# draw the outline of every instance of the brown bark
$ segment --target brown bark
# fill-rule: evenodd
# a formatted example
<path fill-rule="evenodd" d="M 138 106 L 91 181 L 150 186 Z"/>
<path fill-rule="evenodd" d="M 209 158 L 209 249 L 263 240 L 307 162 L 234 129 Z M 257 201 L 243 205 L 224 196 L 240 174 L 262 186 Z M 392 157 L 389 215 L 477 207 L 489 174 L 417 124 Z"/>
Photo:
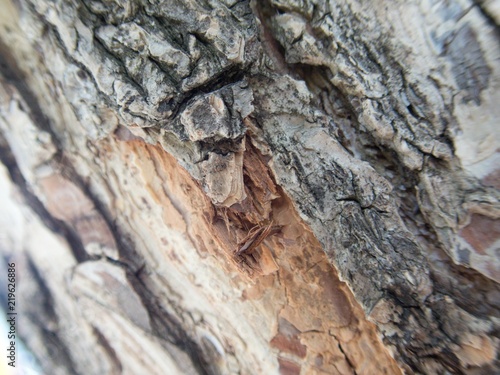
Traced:
<path fill-rule="evenodd" d="M 1 25 L 0 118 L 1 201 L 6 213 L 2 227 L 2 257 L 18 265 L 20 318 L 18 331 L 49 374 L 153 373 L 267 374 L 498 373 L 499 261 L 500 209 L 498 107 L 500 81 L 498 12 L 493 2 L 440 2 L 230 1 L 23 1 L 15 5 L 5 0 Z"/>

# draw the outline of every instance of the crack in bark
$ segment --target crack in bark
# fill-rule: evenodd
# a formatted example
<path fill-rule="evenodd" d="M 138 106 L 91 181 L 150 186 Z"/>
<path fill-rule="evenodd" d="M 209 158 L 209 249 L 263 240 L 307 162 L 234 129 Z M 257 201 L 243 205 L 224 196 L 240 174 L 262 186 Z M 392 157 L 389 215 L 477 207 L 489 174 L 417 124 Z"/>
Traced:
<path fill-rule="evenodd" d="M 334 25 L 339 27 L 341 36 L 336 34 L 339 58 L 351 58 L 339 72 L 334 71 L 340 67 L 329 54 L 335 38 L 318 41 L 323 36 L 319 31 L 319 22 L 328 22 L 327 16 L 331 13 L 314 6 L 311 15 L 308 8 L 284 3 L 279 6 L 270 1 L 252 3 L 254 12 L 262 25 L 263 45 L 275 61 L 275 72 L 283 78 L 288 74 L 307 83 L 309 93 L 313 94 L 312 101 L 301 98 L 296 103 L 310 111 L 285 106 L 272 114 L 275 121 L 289 121 L 293 127 L 300 121 L 308 130 L 318 123 L 325 133 L 314 139 L 322 141 L 329 137 L 335 141 L 340 140 L 342 146 L 349 150 L 350 154 L 379 167 L 379 172 L 386 171 L 394 186 L 405 187 L 388 198 L 389 192 L 384 190 L 383 182 L 357 181 L 352 173 L 350 179 L 344 178 L 345 170 L 356 169 L 350 163 L 325 162 L 326 154 L 312 146 L 300 141 L 316 134 L 304 132 L 287 140 L 286 130 L 261 121 L 264 116 L 262 108 L 256 110 L 255 116 L 264 128 L 265 137 L 275 157 L 273 171 L 277 175 L 281 174 L 283 186 L 292 185 L 289 192 L 303 216 L 308 216 L 308 222 L 316 225 L 316 232 L 332 262 L 336 262 L 358 293 L 357 297 L 371 310 L 384 296 L 404 310 L 395 324 L 401 332 L 385 336 L 386 343 L 397 346 L 402 361 L 407 363 L 414 370 L 425 370 L 419 359 L 432 358 L 455 371 L 461 365 L 447 345 L 455 339 L 450 337 L 441 317 L 435 313 L 440 310 L 447 314 L 459 309 L 451 302 L 443 302 L 441 292 L 443 281 L 437 281 L 438 275 L 432 277 L 435 289 L 431 297 L 414 284 L 415 278 L 426 274 L 429 269 L 424 258 L 399 219 L 401 217 L 411 229 L 426 223 L 433 223 L 433 218 L 426 216 L 420 200 L 413 199 L 418 189 L 423 192 L 427 187 L 417 186 L 426 174 L 456 172 L 459 177 L 460 168 L 453 162 L 448 162 L 446 152 L 439 153 L 435 143 L 429 152 L 427 144 L 419 139 L 429 136 L 439 143 L 450 146 L 452 138 L 447 125 L 439 129 L 440 122 L 448 119 L 431 117 L 426 122 L 427 111 L 440 109 L 427 102 L 428 98 L 413 87 L 405 71 L 404 64 L 391 54 L 390 48 L 402 47 L 390 44 L 391 36 L 382 32 L 371 40 L 364 40 L 361 34 L 352 36 L 346 30 L 359 30 L 365 25 L 363 16 L 354 14 L 355 10 L 349 5 L 342 6 Z M 179 120 L 180 114 L 196 97 L 241 82 L 248 77 L 256 87 L 281 83 L 267 76 L 268 80 L 261 78 L 268 74 L 267 68 L 259 66 L 256 61 L 233 64 L 223 68 L 219 59 L 224 57 L 218 46 L 201 32 L 194 30 L 193 35 L 202 43 L 206 58 L 217 65 L 215 76 L 207 79 L 204 83 L 169 101 L 162 101 L 157 110 L 162 113 L 172 110 L 170 119 Z M 63 158 L 61 141 L 55 135 L 49 122 L 38 124 L 37 118 L 43 115 L 34 98 L 22 82 L 16 86 L 28 105 L 35 124 L 48 131 L 57 147 L 57 163 L 92 202 L 110 229 L 117 244 L 120 257 L 119 265 L 126 268 L 128 274 L 134 275 L 136 286 L 138 281 L 146 285 L 139 275 L 145 266 L 131 240 L 123 238 L 122 231 L 103 202 L 93 195 L 90 186 L 84 182 L 68 161 Z M 305 29 L 325 52 L 332 65 L 315 60 L 310 63 L 286 63 L 288 48 L 298 48 L 308 40 L 303 33 L 288 46 L 281 46 L 277 34 L 273 36 L 273 25 L 269 19 L 274 13 L 278 16 L 301 16 L 306 22 Z M 100 99 L 109 104 L 114 111 L 121 109 L 145 120 L 144 124 L 153 124 L 153 129 L 149 134 L 153 140 L 160 138 L 160 129 L 171 132 L 184 142 L 189 138 L 181 124 L 168 123 L 168 119 L 152 121 L 154 109 L 148 108 L 134 111 L 129 108 L 133 101 L 133 96 L 123 108 L 99 91 Z M 142 289 L 138 286 L 136 292 L 144 299 L 142 303 L 153 310 L 159 327 L 167 326 L 164 336 L 176 342 L 181 342 L 177 325 L 181 324 L 166 312 L 156 311 L 161 307 L 146 305 L 157 302 L 151 300 L 154 296 L 143 297 Z M 355 117 L 364 111 L 362 105 L 370 106 L 373 111 L 383 114 L 390 112 L 387 131 L 398 133 L 389 140 L 375 133 L 376 129 Z M 115 25 L 127 20 L 118 14 L 95 14 L 84 2 L 78 1 L 82 9 L 78 9 L 80 16 L 95 34 L 96 27 L 106 24 Z M 140 80 L 134 79 L 123 61 L 124 56 L 110 51 L 102 41 L 94 40 L 98 53 L 106 58 L 110 55 L 124 79 L 132 82 L 145 100 L 147 91 Z M 204 152 L 233 152 L 231 141 L 218 141 L 208 139 L 194 144 Z M 48 25 L 56 48 L 62 50 L 67 60 L 83 69 L 93 80 L 94 87 L 98 88 L 96 79 L 66 51 L 56 26 Z M 454 271 L 455 280 L 481 285 L 484 277 L 473 272 L 462 275 L 459 266 L 447 265 L 446 278 Z M 186 52 L 186 41 L 181 38 L 174 38 L 172 28 L 160 17 L 156 17 L 157 22 L 165 28 L 161 30 L 171 44 Z M 4 139 L 0 137 L 0 151 L 4 154 L 2 161 L 10 165 L 11 178 L 20 172 Z M 468 334 L 481 334 L 485 332 L 471 328 L 475 323 L 457 317 L 455 323 L 464 323 Z M 152 57 L 148 57 L 173 83 L 176 71 L 166 69 Z M 450 293 L 459 305 L 468 301 L 466 288 L 456 293 Z M 242 227 L 255 220 L 235 211 L 233 217 Z M 335 123 L 325 121 L 317 112 L 328 113 L 330 119 L 347 120 L 342 127 L 335 128 Z M 278 94 L 274 99 L 284 98 L 283 102 L 291 98 L 298 87 L 291 84 L 281 98 Z M 427 232 L 418 234 L 431 242 L 432 230 L 439 235 L 444 226 L 437 225 Z M 382 95 L 366 86 L 365 78 L 369 83 L 380 84 L 388 91 Z M 127 18 L 143 20 L 146 8 L 138 8 Z M 403 201 L 395 211 L 387 204 L 386 199 L 396 201 L 395 194 Z M 195 355 L 201 351 L 194 342 L 187 344 L 188 350 Z M 296 148 L 286 149 L 282 144 L 287 141 L 301 144 Z M 435 345 L 440 354 L 427 355 L 430 344 Z M 357 277 L 365 283 L 368 291 L 352 282 Z M 460 207 L 454 207 L 450 215 L 461 216 Z M 383 293 L 380 300 L 369 295 L 370 291 Z M 328 225 L 332 232 L 325 235 L 319 227 Z M 39 215 L 44 214 L 42 202 L 34 201 L 38 207 Z M 49 18 L 35 14 L 46 27 Z M 299 186 L 293 186 L 293 181 L 285 179 L 291 176 L 300 181 Z M 453 108 L 454 103 L 445 103 L 443 113 Z M 414 333 L 416 328 L 426 339 L 416 339 Z M 351 144 L 349 138 L 342 130 L 352 132 L 354 137 Z M 474 311 L 474 318 L 481 317 L 473 306 L 465 311 Z M 367 168 L 360 172 L 356 168 L 357 173 L 373 176 Z M 463 198 L 467 192 L 460 193 L 462 186 L 455 192 L 459 198 Z M 8 76 L 13 76 L 8 66 L 1 69 Z M 303 61 L 316 57 L 302 53 Z M 276 131 L 283 132 L 273 139 L 271 132 Z M 321 20 L 311 27 L 311 22 L 319 16 Z M 20 182 L 25 190 L 29 190 L 21 176 Z M 273 92 L 263 90 L 264 94 L 272 96 Z M 445 102 L 439 94 L 439 89 L 435 97 Z M 305 156 L 317 152 L 316 158 Z M 418 88 L 423 82 L 412 82 Z M 438 130 L 429 129 L 434 123 Z M 377 77 L 366 78 L 370 73 Z M 343 155 L 340 148 L 334 151 Z M 212 7 L 203 4 L 205 10 Z M 411 274 L 408 281 L 405 272 Z M 223 103 L 229 108 L 231 103 Z M 402 53 L 403 47 L 396 52 Z M 344 232 L 350 233 L 349 239 Z M 451 147 L 451 154 L 456 151 Z M 441 241 L 440 246 L 446 245 Z"/>
<path fill-rule="evenodd" d="M 32 301 L 31 305 L 24 309 L 24 313 L 31 322 L 38 328 L 42 335 L 42 339 L 45 344 L 46 349 L 51 359 L 60 366 L 69 374 L 78 374 L 69 349 L 61 339 L 57 333 L 59 318 L 54 308 L 55 305 L 51 294 L 45 280 L 42 276 L 31 258 L 27 257 L 27 266 L 28 273 L 25 277 L 31 276 L 36 281 L 31 285 L 36 285 L 37 289 L 36 298 L 42 299 L 42 301 Z M 51 367 L 46 358 L 38 358 L 41 365 L 46 368 Z M 31 337 L 24 337 L 22 330 L 20 333 L 25 342 L 29 343 Z M 51 322 L 55 327 L 55 332 L 49 328 Z M 35 355 L 40 353 L 34 353 Z"/>
<path fill-rule="evenodd" d="M 211 375 L 210 367 L 203 355 L 203 351 L 201 347 L 196 341 L 192 339 L 190 334 L 184 330 L 183 325 L 177 318 L 163 309 L 155 296 L 151 294 L 140 277 L 139 279 L 127 266 L 126 271 L 127 278 L 144 305 L 147 309 L 149 317 L 151 322 L 153 334 L 158 337 L 171 343 L 184 352 L 191 358 L 192 363 L 196 368 L 199 374 L 204 375 Z"/>
<path fill-rule="evenodd" d="M 79 262 L 87 261 L 89 257 L 79 237 L 65 222 L 55 219 L 47 210 L 43 204 L 36 195 L 32 193 L 18 166 L 15 158 L 7 142 L 2 133 L 0 133 L 0 160 L 7 169 L 11 179 L 15 185 L 19 188 L 26 202 L 52 232 L 57 233 L 63 236 L 69 244 L 75 258 Z"/>
<path fill-rule="evenodd" d="M 111 361 L 115 367 L 111 373 L 116 375 L 121 374 L 123 369 L 120 361 L 115 351 L 112 346 L 106 338 L 100 331 L 97 327 L 93 327 L 93 333 L 104 350 L 107 354 Z"/>

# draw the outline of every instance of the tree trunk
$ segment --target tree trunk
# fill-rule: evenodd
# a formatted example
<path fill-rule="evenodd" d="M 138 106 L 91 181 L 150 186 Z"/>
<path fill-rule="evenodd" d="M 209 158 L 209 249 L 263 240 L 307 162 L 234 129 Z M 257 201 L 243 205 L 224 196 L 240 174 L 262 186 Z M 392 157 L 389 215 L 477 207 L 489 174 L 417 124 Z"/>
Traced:
<path fill-rule="evenodd" d="M 5 272 L 15 263 L 17 331 L 48 374 L 487 374 L 499 373 L 500 291 L 500 142 L 498 127 L 500 115 L 500 10 L 494 1 L 408 1 L 176 0 L 2 1 L 0 40 L 0 150 L 1 250 Z M 8 298 L 6 286 L 1 292 L 5 303 Z"/>

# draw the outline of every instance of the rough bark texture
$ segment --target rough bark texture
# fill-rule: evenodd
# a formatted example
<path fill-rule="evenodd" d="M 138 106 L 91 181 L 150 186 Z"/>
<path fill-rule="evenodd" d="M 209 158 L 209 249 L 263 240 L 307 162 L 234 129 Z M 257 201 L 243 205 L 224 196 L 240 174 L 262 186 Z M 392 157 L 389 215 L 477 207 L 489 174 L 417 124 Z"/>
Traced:
<path fill-rule="evenodd" d="M 500 10 L 494 1 L 306 1 L 282 0 L 246 1 L 71 0 L 2 2 L 0 41 L 0 182 L 2 257 L 19 265 L 20 334 L 49 374 L 206 374 L 299 374 L 498 373 L 500 313 L 500 139 L 497 126 L 500 115 Z M 270 224 L 275 230 L 257 247 L 250 246 L 249 237 Z"/>

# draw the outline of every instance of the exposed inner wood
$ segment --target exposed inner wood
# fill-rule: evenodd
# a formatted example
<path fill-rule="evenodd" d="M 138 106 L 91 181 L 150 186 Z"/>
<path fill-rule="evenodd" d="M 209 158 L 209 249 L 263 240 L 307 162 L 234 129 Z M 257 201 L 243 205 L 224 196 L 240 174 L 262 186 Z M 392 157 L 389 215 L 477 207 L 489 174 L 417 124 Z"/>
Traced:
<path fill-rule="evenodd" d="M 252 304 L 254 309 L 270 319 L 271 332 L 260 332 L 263 336 L 271 338 L 270 344 L 274 349 L 281 367 L 286 367 L 285 362 L 293 364 L 306 373 L 342 374 L 352 373 L 363 374 L 402 373 L 378 338 L 374 324 L 367 321 L 362 310 L 345 284 L 340 281 L 336 272 L 328 261 L 318 241 L 299 217 L 290 201 L 274 182 L 265 160 L 247 139 L 244 160 L 247 199 L 240 205 L 229 208 L 217 208 L 208 200 L 198 184 L 161 147 L 148 145 L 138 140 L 118 141 L 116 145 L 125 162 L 144 175 L 144 189 L 149 192 L 149 198 L 162 208 L 164 223 L 185 234 L 199 253 L 201 262 L 205 257 L 217 257 L 219 263 L 229 274 L 233 274 L 233 286 L 241 295 L 241 300 Z M 281 233 L 267 237 L 252 255 L 234 256 L 239 239 L 248 232 L 248 228 L 269 219 L 281 227 Z M 241 319 L 258 331 L 259 327 L 244 310 Z M 180 255 L 173 249 L 168 255 L 172 261 Z M 146 277 L 147 272 L 142 271 L 141 277 Z"/>
<path fill-rule="evenodd" d="M 59 374 L 170 374 L 363 374 L 394 373 L 459 374 L 498 373 L 500 368 L 500 195 L 499 184 L 500 138 L 497 130 L 500 114 L 499 11 L 492 1 L 387 1 L 264 0 L 162 1 L 0 0 L 0 201 L 0 255 L 6 262 L 15 261 L 19 268 L 20 335 L 38 357 L 46 373 Z"/>

